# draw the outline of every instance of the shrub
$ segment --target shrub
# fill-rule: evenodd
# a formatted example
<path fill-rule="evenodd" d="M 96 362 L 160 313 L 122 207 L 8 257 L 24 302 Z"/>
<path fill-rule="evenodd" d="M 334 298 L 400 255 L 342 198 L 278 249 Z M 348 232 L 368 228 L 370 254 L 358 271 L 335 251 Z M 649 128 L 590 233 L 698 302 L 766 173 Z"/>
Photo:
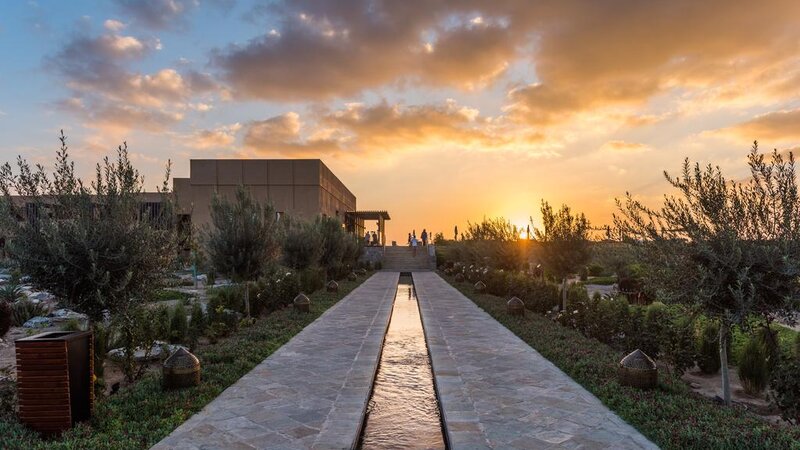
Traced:
<path fill-rule="evenodd" d="M 260 311 L 271 312 L 291 304 L 294 299 L 302 290 L 300 277 L 292 271 L 282 267 L 275 267 L 268 274 L 260 279 L 257 284 L 258 293 L 255 302 Z"/>
<path fill-rule="evenodd" d="M 204 312 L 201 304 L 198 302 L 192 306 L 191 313 L 191 317 L 188 326 L 187 334 L 190 347 L 194 349 L 198 342 L 200 337 L 204 335 L 208 326 L 206 314 Z"/>
<path fill-rule="evenodd" d="M 12 324 L 12 308 L 7 302 L 0 300 L 0 338 L 2 338 L 9 330 Z"/>
<path fill-rule="evenodd" d="M 645 316 L 642 332 L 641 350 L 654 359 L 660 358 L 661 352 L 661 340 L 664 335 L 670 319 L 669 313 L 665 305 L 659 302 L 655 302 L 648 306 Z"/>
<path fill-rule="evenodd" d="M 209 297 L 209 311 L 215 311 L 220 307 L 238 312 L 244 312 L 244 296 L 243 287 L 240 285 L 230 285 L 213 289 L 212 293 Z"/>
<path fill-rule="evenodd" d="M 180 303 L 173 309 L 170 327 L 169 339 L 171 343 L 183 343 L 187 335 L 188 325 L 186 311 L 183 305 Z"/>
<path fill-rule="evenodd" d="M 309 293 L 320 289 L 325 286 L 326 276 L 324 269 L 317 267 L 309 267 L 302 270 L 297 273 L 299 280 L 301 291 Z"/>
<path fill-rule="evenodd" d="M 154 338 L 164 340 L 168 340 L 170 336 L 170 329 L 171 319 L 169 309 L 166 305 L 160 305 L 155 311 L 153 324 Z"/>
<path fill-rule="evenodd" d="M 795 337 L 794 347 L 795 357 L 799 362 L 800 360 L 800 333 L 797 333 Z"/>
<path fill-rule="evenodd" d="M 766 358 L 766 351 L 763 344 L 758 337 L 754 337 L 749 340 L 747 344 L 743 349 L 739 359 L 738 373 L 743 387 L 748 394 L 755 395 L 761 393 L 765 388 L 768 381 L 768 368 Z"/>
<path fill-rule="evenodd" d="M 40 303 L 35 303 L 27 299 L 22 299 L 11 305 L 13 312 L 13 326 L 21 326 L 31 318 L 39 316 L 43 316 L 47 314 L 47 308 Z"/>
<path fill-rule="evenodd" d="M 318 228 L 314 223 L 300 222 L 291 221 L 287 226 L 286 235 L 284 239 L 282 257 L 283 263 L 288 267 L 298 270 L 309 268 L 319 264 L 322 253 L 322 236 Z"/>
<path fill-rule="evenodd" d="M 8 303 L 13 303 L 24 298 L 25 296 L 19 284 L 10 282 L 0 287 L 0 301 L 4 301 Z"/>
<path fill-rule="evenodd" d="M 697 362 L 700 369 L 704 374 L 714 374 L 718 372 L 720 368 L 719 346 L 718 342 L 719 336 L 719 327 L 716 322 L 708 321 L 701 332 L 698 349 Z"/>
<path fill-rule="evenodd" d="M 776 331 L 767 326 L 760 326 L 756 332 L 756 337 L 762 345 L 765 352 L 765 357 L 768 371 L 772 370 L 778 362 L 781 356 L 781 348 L 778 339 L 778 335 Z"/>
<path fill-rule="evenodd" d="M 597 294 L 594 298 L 589 300 L 587 304 L 587 312 L 585 321 L 586 335 L 595 338 L 604 343 L 617 346 L 616 345 L 622 342 L 629 318 L 629 306 L 627 300 L 621 297 L 603 297 Z"/>
<path fill-rule="evenodd" d="M 628 353 L 637 349 L 641 349 L 644 338 L 645 317 L 647 311 L 647 307 L 636 305 L 631 305 L 629 308 L 629 316 L 625 325 L 623 345 L 623 350 Z"/>
<path fill-rule="evenodd" d="M 587 267 L 588 274 L 589 276 L 593 276 L 595 277 L 604 275 L 604 267 L 598 264 L 592 264 Z"/>
<path fill-rule="evenodd" d="M 81 325 L 80 324 L 77 319 L 69 319 L 68 321 L 63 324 L 60 328 L 60 331 L 71 332 L 82 331 Z"/>
<path fill-rule="evenodd" d="M 773 404 L 780 408 L 782 417 L 786 420 L 800 426 L 800 375 L 800 358 L 792 358 L 784 355 L 774 369 L 770 381 L 770 392 L 769 397 Z"/>
<path fill-rule="evenodd" d="M 694 321 L 687 317 L 682 315 L 678 315 L 671 320 L 662 341 L 662 358 L 669 363 L 675 373 L 680 376 L 688 369 L 695 365 L 695 346 Z"/>

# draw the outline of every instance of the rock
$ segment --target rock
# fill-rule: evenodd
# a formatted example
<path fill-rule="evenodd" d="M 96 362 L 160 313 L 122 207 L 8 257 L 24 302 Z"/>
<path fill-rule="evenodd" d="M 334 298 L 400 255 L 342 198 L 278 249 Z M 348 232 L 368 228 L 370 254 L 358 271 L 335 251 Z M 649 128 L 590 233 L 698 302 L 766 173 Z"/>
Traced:
<path fill-rule="evenodd" d="M 354 272 L 350 272 L 347 277 L 349 281 L 356 281 L 357 277 L 356 273 Z"/>
<path fill-rule="evenodd" d="M 30 319 L 23 324 L 23 328 L 44 328 L 52 326 L 53 323 L 51 319 L 47 317 L 38 316 Z"/>
<path fill-rule="evenodd" d="M 181 348 L 185 349 L 185 347 L 178 345 L 168 344 L 162 341 L 154 341 L 148 356 L 143 348 L 137 348 L 134 353 L 134 358 L 136 362 L 142 362 L 159 360 L 163 360 Z M 111 359 L 119 361 L 125 358 L 125 349 L 121 348 L 111 350 L 106 355 Z"/>
<path fill-rule="evenodd" d="M 701 385 L 697 383 L 691 382 L 690 385 L 691 388 L 694 389 L 700 389 L 701 387 Z"/>
<path fill-rule="evenodd" d="M 54 296 L 47 292 L 31 292 L 28 294 L 28 298 L 35 303 L 37 303 L 43 301 L 49 301 L 54 300 Z"/>
<path fill-rule="evenodd" d="M 54 311 L 47 316 L 55 322 L 61 322 L 70 320 L 74 319 L 79 321 L 88 319 L 88 316 L 68 309 L 59 309 Z"/>

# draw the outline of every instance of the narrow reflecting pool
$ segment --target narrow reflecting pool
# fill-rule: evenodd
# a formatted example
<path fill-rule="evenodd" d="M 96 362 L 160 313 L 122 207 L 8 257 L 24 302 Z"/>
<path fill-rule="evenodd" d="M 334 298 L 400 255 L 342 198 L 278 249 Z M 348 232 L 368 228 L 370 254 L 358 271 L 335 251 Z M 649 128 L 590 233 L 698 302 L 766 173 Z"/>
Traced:
<path fill-rule="evenodd" d="M 366 417 L 360 447 L 364 449 L 444 449 L 440 414 L 435 394 L 429 357 L 412 280 L 410 276 L 401 276 L 375 382 Z"/>

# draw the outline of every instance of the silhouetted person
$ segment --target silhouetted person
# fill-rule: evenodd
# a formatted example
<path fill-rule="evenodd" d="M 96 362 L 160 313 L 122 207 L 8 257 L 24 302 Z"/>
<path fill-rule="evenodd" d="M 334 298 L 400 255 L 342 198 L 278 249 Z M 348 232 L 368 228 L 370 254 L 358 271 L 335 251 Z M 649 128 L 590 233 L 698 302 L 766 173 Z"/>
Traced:
<path fill-rule="evenodd" d="M 454 228 L 454 241 L 458 241 L 458 229 L 457 224 Z"/>
<path fill-rule="evenodd" d="M 425 246 L 427 246 L 428 242 L 428 234 L 425 228 L 422 232 L 421 235 L 422 245 Z"/>
<path fill-rule="evenodd" d="M 413 257 L 416 257 L 417 253 L 418 240 L 414 234 L 412 234 L 411 243 L 412 248 L 413 252 Z"/>

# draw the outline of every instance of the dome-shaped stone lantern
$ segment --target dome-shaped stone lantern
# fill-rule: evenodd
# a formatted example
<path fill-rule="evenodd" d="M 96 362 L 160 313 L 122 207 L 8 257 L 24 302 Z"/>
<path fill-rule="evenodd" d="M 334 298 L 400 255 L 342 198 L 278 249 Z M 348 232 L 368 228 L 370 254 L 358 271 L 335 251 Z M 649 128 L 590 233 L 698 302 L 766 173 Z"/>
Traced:
<path fill-rule="evenodd" d="M 347 277 L 349 281 L 356 281 L 357 277 L 356 273 L 354 272 L 350 272 Z"/>
<path fill-rule="evenodd" d="M 479 280 L 479 281 L 475 283 L 474 288 L 477 292 L 484 292 L 486 288 L 486 286 L 484 282 Z"/>
<path fill-rule="evenodd" d="M 326 288 L 327 292 L 338 292 L 338 290 L 339 286 L 337 282 L 333 280 L 327 283 Z"/>
<path fill-rule="evenodd" d="M 465 279 L 464 274 L 460 272 L 456 274 L 454 279 L 455 279 L 456 282 L 463 282 Z"/>
<path fill-rule="evenodd" d="M 301 293 L 297 295 L 293 301 L 293 305 L 295 310 L 301 312 L 306 312 L 306 313 L 310 311 L 310 300 L 305 294 Z"/>
<path fill-rule="evenodd" d="M 507 301 L 507 313 L 512 316 L 525 316 L 525 306 L 523 301 L 517 297 L 513 297 Z"/>
<path fill-rule="evenodd" d="M 197 386 L 200 382 L 200 362 L 198 358 L 183 347 L 181 347 L 162 363 L 163 384 L 164 389 L 170 389 Z"/>
<path fill-rule="evenodd" d="M 361 268 L 356 271 L 358 274 L 359 275 L 365 275 L 367 274 L 367 270 L 365 268 Z"/>
<path fill-rule="evenodd" d="M 618 377 L 620 384 L 645 389 L 657 387 L 658 377 L 657 367 L 654 361 L 640 349 L 636 349 L 621 360 L 619 364 L 618 373 Z"/>

